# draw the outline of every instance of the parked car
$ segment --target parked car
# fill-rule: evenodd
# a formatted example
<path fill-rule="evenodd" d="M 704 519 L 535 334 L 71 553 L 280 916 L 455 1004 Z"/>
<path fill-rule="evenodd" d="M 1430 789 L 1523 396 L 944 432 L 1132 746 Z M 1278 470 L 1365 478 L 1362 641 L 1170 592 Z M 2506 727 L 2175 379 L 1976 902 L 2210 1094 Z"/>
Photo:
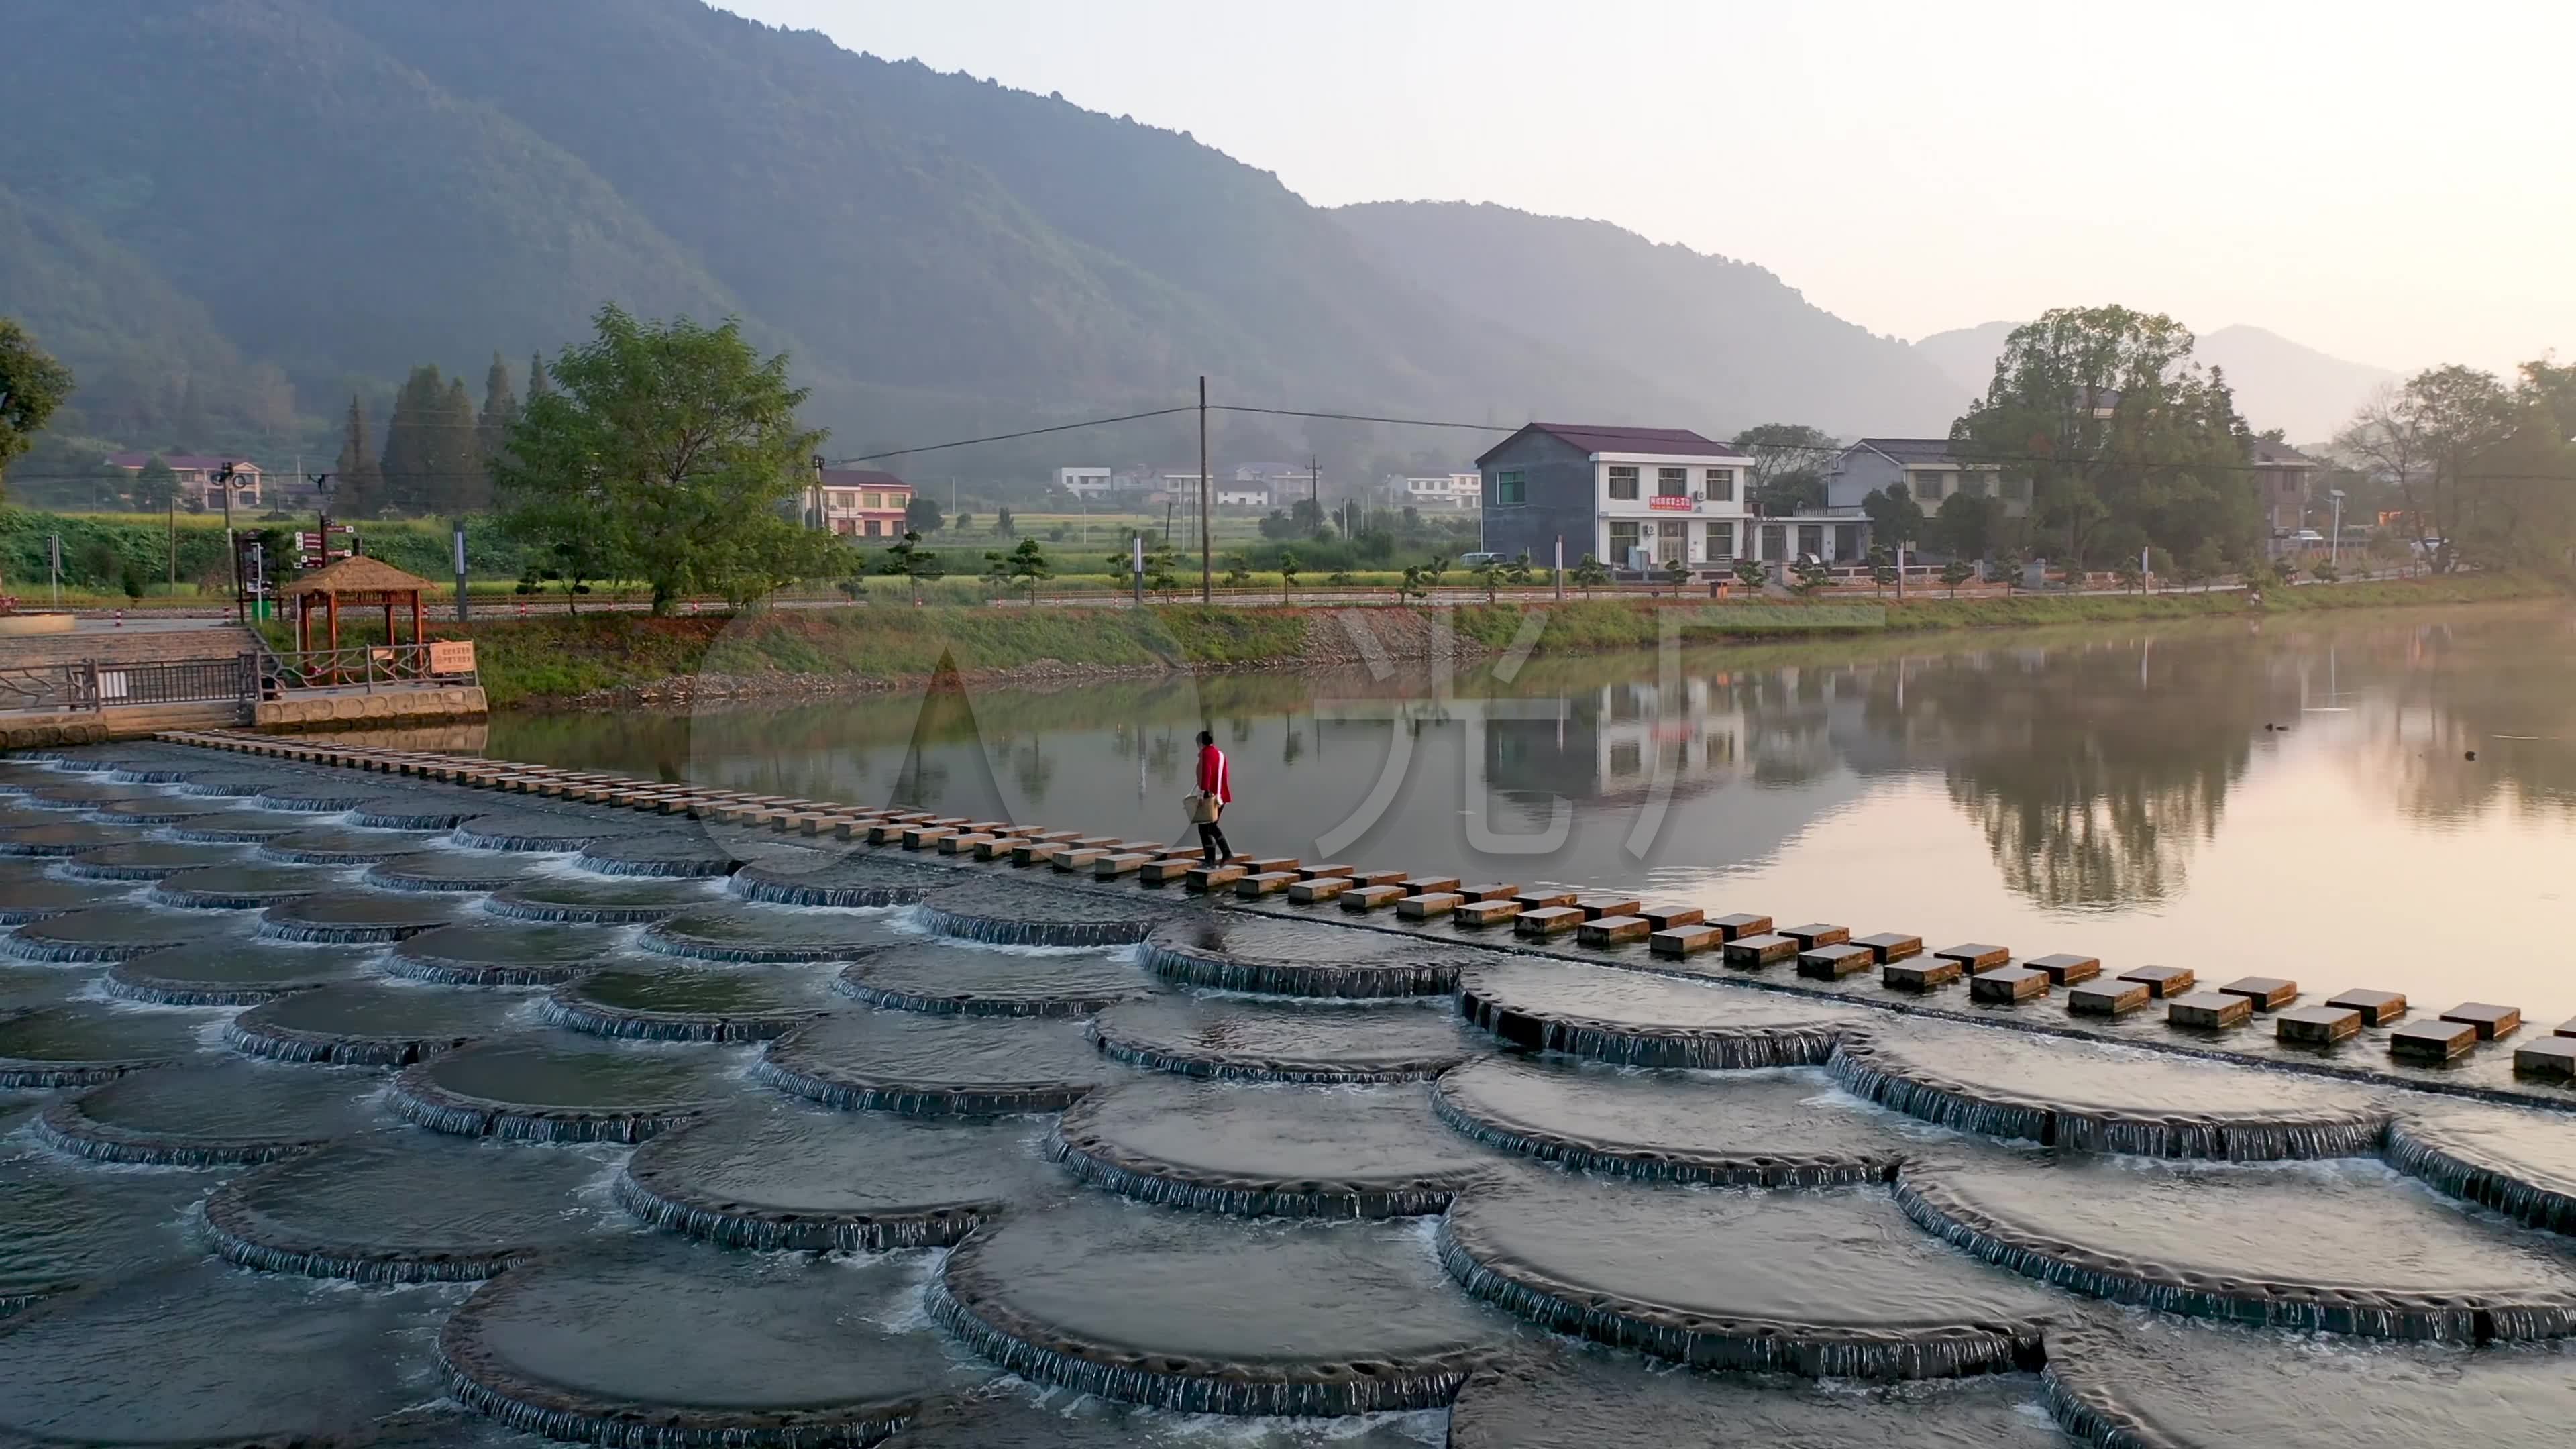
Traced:
<path fill-rule="evenodd" d="M 1457 560 L 1457 565 L 1462 568 L 1471 569 L 1485 563 L 1503 564 L 1509 561 L 1506 555 L 1498 552 L 1484 551 L 1471 551 L 1460 555 Z"/>

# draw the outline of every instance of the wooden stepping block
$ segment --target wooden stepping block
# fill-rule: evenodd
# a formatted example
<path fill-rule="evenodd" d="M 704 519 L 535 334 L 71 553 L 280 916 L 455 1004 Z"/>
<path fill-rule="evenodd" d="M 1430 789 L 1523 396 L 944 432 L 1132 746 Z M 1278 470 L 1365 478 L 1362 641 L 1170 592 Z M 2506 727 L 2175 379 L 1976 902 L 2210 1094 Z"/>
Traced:
<path fill-rule="evenodd" d="M 2026 967 L 2003 967 L 1975 976 L 1970 983 L 1972 999 L 1993 1003 L 2011 1004 L 2044 996 L 2052 989 L 2053 983 L 2047 973 Z"/>
<path fill-rule="evenodd" d="M 2004 965 L 2011 959 L 2008 948 L 1986 943 L 1970 942 L 1942 949 L 1932 953 L 1938 958 L 1958 962 L 1966 971 L 1977 972 Z"/>
<path fill-rule="evenodd" d="M 1650 953 L 1659 957 L 1682 958 L 1723 947 L 1725 937 L 1721 929 L 1711 925 L 1696 923 L 1670 927 L 1652 932 L 1648 937 Z"/>
<path fill-rule="evenodd" d="M 1881 965 L 1904 960 L 1922 953 L 1923 943 L 1921 937 L 1897 933 L 1877 933 L 1853 939 L 1852 944 L 1868 947 Z"/>
<path fill-rule="evenodd" d="M 1464 902 L 1464 897 L 1454 892 L 1429 892 L 1405 897 L 1397 902 L 1397 916 L 1404 919 L 1425 920 L 1448 914 Z"/>
<path fill-rule="evenodd" d="M 1651 934 L 1654 928 L 1644 917 L 1633 915 L 1612 915 L 1586 921 L 1577 928 L 1577 943 L 1584 947 L 1605 948 L 1645 939 Z"/>
<path fill-rule="evenodd" d="M 1529 911 L 1573 906 L 1579 895 L 1577 891 L 1542 887 L 1535 887 L 1516 892 L 1512 898 Z"/>
<path fill-rule="evenodd" d="M 1234 862 L 1225 862 L 1214 866 L 1202 865 L 1188 872 L 1183 879 L 1185 890 L 1192 893 L 1209 893 L 1237 883 L 1255 873 L 1245 865 Z"/>
<path fill-rule="evenodd" d="M 1731 942 L 1742 937 L 1771 933 L 1773 924 L 1772 918 L 1766 915 L 1735 913 L 1711 918 L 1705 923 L 1719 928 L 1725 941 Z"/>
<path fill-rule="evenodd" d="M 1956 962 L 1919 956 L 1908 960 L 1888 964 L 1881 968 L 1882 984 L 1889 989 L 1919 992 L 1930 991 L 1959 981 L 1965 970 Z"/>
<path fill-rule="evenodd" d="M 2521 1013 L 2518 1007 L 2466 1001 L 2441 1014 L 2440 1020 L 2471 1025 L 2475 1028 L 2479 1041 L 2490 1041 L 2513 1033 L 2521 1026 Z"/>
<path fill-rule="evenodd" d="M 1191 871 L 1205 868 L 1202 857 L 1165 857 L 1149 861 L 1139 873 L 1141 882 L 1149 886 L 1160 886 L 1183 881 Z"/>
<path fill-rule="evenodd" d="M 2276 1017 L 2276 1038 L 2286 1044 L 2309 1046 L 2328 1046 L 2359 1036 L 2364 1018 L 2359 1010 L 2329 1006 L 2297 1008 L 2280 1012 Z"/>
<path fill-rule="evenodd" d="M 1800 948 L 1796 940 L 1783 935 L 1767 933 L 1734 938 L 1726 942 L 1723 949 L 1725 962 L 1728 966 L 1756 969 L 1794 957 Z"/>
<path fill-rule="evenodd" d="M 1512 884 L 1487 882 L 1464 885 L 1458 888 L 1457 893 L 1468 903 L 1480 903 L 1510 900 L 1518 891 L 1518 887 Z"/>
<path fill-rule="evenodd" d="M 1406 894 L 1418 895 L 1440 893 L 1454 893 L 1461 882 L 1455 877 L 1426 875 L 1407 877 L 1397 883 L 1405 888 Z"/>
<path fill-rule="evenodd" d="M 1388 883 L 1373 885 L 1359 885 L 1341 895 L 1339 903 L 1343 910 L 1353 913 L 1363 913 L 1384 907 L 1406 898 L 1409 892 L 1400 884 Z"/>
<path fill-rule="evenodd" d="M 1357 882 L 1349 876 L 1330 876 L 1299 881 L 1288 888 L 1288 899 L 1295 904 L 1314 904 L 1332 900 L 1350 890 L 1357 888 Z"/>
<path fill-rule="evenodd" d="M 2365 1025 L 2375 1027 L 2385 1025 L 2405 1015 L 2408 1009 L 2408 1000 L 2402 993 L 2357 989 L 2343 992 L 2329 998 L 2326 1006 L 2354 1010 L 2360 1014 Z"/>
<path fill-rule="evenodd" d="M 1014 850 L 1032 843 L 1024 839 L 1013 837 L 993 837 L 977 843 L 973 849 L 974 859 L 986 861 L 1011 858 Z"/>
<path fill-rule="evenodd" d="M 1007 821 L 974 821 L 967 824 L 963 829 L 966 833 L 999 835 L 1012 833 L 1013 829 L 1012 823 Z"/>
<path fill-rule="evenodd" d="M 1836 980 L 1866 972 L 1877 964 L 1875 955 L 1868 947 L 1837 941 L 1802 951 L 1797 955 L 1797 968 L 1799 976 L 1813 979 Z"/>
<path fill-rule="evenodd" d="M 2090 980 L 2101 975 L 2101 965 L 2098 958 L 2068 953 L 2055 953 L 2025 961 L 2027 967 L 2046 972 L 2057 986 L 2065 986 Z"/>
<path fill-rule="evenodd" d="M 1136 873 L 1155 860 L 1152 855 L 1142 852 L 1122 852 L 1113 854 L 1105 853 L 1094 858 L 1091 867 L 1096 878 L 1107 879 Z"/>
<path fill-rule="evenodd" d="M 2205 1029 L 2223 1029 L 2239 1026 L 2249 1021 L 2254 1010 L 2252 1001 L 2244 996 L 2215 991 L 2195 991 L 2168 999 L 2168 1023 L 2177 1026 Z"/>
<path fill-rule="evenodd" d="M 1234 888 L 1239 899 L 1256 899 L 1285 892 L 1300 879 L 1292 870 L 1250 874 L 1236 881 Z"/>
<path fill-rule="evenodd" d="M 2155 996 L 2147 983 L 2116 980 L 2072 987 L 2066 997 L 2069 1013 L 2087 1015 L 2119 1016 L 2147 1007 Z"/>
<path fill-rule="evenodd" d="M 1587 919 L 1597 920 L 1605 917 L 1634 915 L 1643 905 L 1638 898 L 1613 894 L 1591 894 L 1578 896 L 1572 904 L 1584 912 Z"/>
<path fill-rule="evenodd" d="M 1122 842 L 1118 836 L 1082 835 L 1076 837 L 1069 843 L 1079 848 L 1093 848 L 1106 850 L 1118 847 Z"/>
<path fill-rule="evenodd" d="M 1069 844 L 1053 842 L 1024 842 L 1014 845 L 1011 851 L 1011 860 L 1015 866 L 1026 867 L 1052 863 L 1057 855 L 1073 848 Z"/>
<path fill-rule="evenodd" d="M 1341 863 L 1324 863 L 1293 867 L 1299 878 L 1309 880 L 1334 877 L 1349 877 L 1355 874 L 1355 867 Z"/>
<path fill-rule="evenodd" d="M 2477 1028 L 2473 1024 L 2438 1020 L 2419 1020 L 2398 1025 L 2389 1033 L 2388 1052 L 2393 1059 L 2414 1062 L 2446 1063 L 2470 1054 L 2478 1040 Z"/>
<path fill-rule="evenodd" d="M 1701 924 L 1705 921 L 1705 912 L 1697 907 L 1648 905 L 1634 913 L 1649 921 L 1656 932 Z"/>
<path fill-rule="evenodd" d="M 1361 886 L 1400 885 L 1407 879 L 1407 873 L 1397 870 L 1376 870 L 1363 869 L 1354 872 L 1349 878 Z"/>
<path fill-rule="evenodd" d="M 2147 984 L 2157 999 L 2171 999 L 2191 992 L 2196 987 L 2196 973 L 2190 968 L 2151 965 L 2134 968 L 2120 974 L 2117 980 Z"/>
<path fill-rule="evenodd" d="M 917 851 L 936 845 L 938 841 L 956 833 L 952 827 L 928 826 L 907 826 L 901 831 L 900 842 L 905 850 Z"/>
<path fill-rule="evenodd" d="M 1522 914 L 1523 908 L 1516 900 L 1505 898 L 1492 900 L 1469 902 L 1458 907 L 1453 914 L 1453 922 L 1459 926 L 1480 928 L 1488 927 L 1515 920 Z"/>
<path fill-rule="evenodd" d="M 2244 997 L 2253 1003 L 2256 1009 L 2268 1012 L 2286 1006 L 2296 999 L 2299 993 L 2295 982 L 2288 979 L 2248 976 L 2223 984 L 2216 988 L 2221 993 Z"/>
<path fill-rule="evenodd" d="M 2554 1035 L 2527 1043 L 2516 1048 L 2514 1058 L 2514 1068 L 2517 1072 L 2562 1078 L 2576 1076 L 2576 1037 Z"/>
<path fill-rule="evenodd" d="M 1560 935 L 1577 929 L 1584 921 L 1583 913 L 1577 908 L 1569 905 L 1525 909 L 1515 920 L 1516 935 L 1536 939 Z"/>
<path fill-rule="evenodd" d="M 1798 942 L 1803 951 L 1821 946 L 1847 943 L 1851 934 L 1847 927 L 1825 923 L 1807 923 L 1779 929 L 1777 934 L 1788 936 Z"/>
<path fill-rule="evenodd" d="M 1001 838 L 988 833 L 951 833 L 940 838 L 936 843 L 935 852 L 942 855 L 966 855 L 971 858 L 977 846 L 994 841 Z"/>
<path fill-rule="evenodd" d="M 1070 830 L 1051 830 L 1047 831 L 1024 832 L 1024 838 L 1039 843 L 1072 843 L 1083 839 L 1081 832 Z"/>

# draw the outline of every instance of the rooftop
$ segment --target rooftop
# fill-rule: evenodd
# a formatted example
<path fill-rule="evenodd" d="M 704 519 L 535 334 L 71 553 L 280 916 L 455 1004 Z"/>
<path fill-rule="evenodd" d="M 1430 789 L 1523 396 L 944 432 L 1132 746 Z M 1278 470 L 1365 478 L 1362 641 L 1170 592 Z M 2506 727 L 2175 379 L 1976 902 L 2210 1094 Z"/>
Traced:
<path fill-rule="evenodd" d="M 141 470 L 156 456 L 174 471 L 218 471 L 229 463 L 242 471 L 259 472 L 257 465 L 246 458 L 222 456 L 140 452 L 123 452 L 109 455 L 103 460 L 106 465 L 126 469 Z"/>
<path fill-rule="evenodd" d="M 823 486 L 835 488 L 898 488 L 909 489 L 911 485 L 896 475 L 882 470 L 870 469 L 826 469 L 821 470 L 821 482 Z"/>
<path fill-rule="evenodd" d="M 1477 459 L 1480 464 L 1506 444 L 1531 431 L 1548 434 L 1587 454 L 1635 454 L 1734 458 L 1744 456 L 1734 445 L 1713 440 L 1688 429 L 1656 428 L 1590 424 L 1531 422 Z"/>

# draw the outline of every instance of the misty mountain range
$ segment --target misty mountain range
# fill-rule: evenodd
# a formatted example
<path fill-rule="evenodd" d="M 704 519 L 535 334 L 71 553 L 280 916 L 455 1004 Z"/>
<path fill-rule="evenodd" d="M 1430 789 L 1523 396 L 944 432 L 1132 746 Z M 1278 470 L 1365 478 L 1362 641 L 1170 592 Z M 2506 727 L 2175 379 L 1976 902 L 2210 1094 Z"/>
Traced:
<path fill-rule="evenodd" d="M 1761 266 L 1647 241 L 1615 226 L 1467 204 L 1387 203 L 1326 210 L 1188 136 L 985 82 L 878 59 L 679 0 L 15 0 L 0 66 L 14 137 L 0 152 L 0 300 L 82 376 L 68 430 L 139 446 L 243 445 L 331 427 L 353 391 L 380 403 L 418 362 L 476 375 L 495 352 L 515 360 L 574 341 L 606 300 L 645 315 L 738 316 L 757 345 L 792 350 L 813 418 L 848 452 L 1185 401 L 1204 372 L 1218 401 L 1494 422 L 1553 416 L 1727 430 L 1786 419 L 1849 435 L 1939 433 L 1985 384 L 1988 327 L 1907 344 L 1826 313 Z M 2325 413 L 2356 370 L 2249 328 L 2238 392 L 2256 425 L 2312 431 L 2266 410 Z M 1131 456 L 1179 440 L 1158 423 L 1092 451 Z"/>

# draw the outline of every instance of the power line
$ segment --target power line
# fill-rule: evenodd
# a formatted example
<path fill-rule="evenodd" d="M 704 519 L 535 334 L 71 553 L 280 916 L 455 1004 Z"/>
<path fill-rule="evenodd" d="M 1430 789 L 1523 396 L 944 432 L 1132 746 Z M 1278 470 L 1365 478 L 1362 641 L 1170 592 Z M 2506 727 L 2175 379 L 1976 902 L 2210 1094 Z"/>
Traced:
<path fill-rule="evenodd" d="M 1494 432 L 1513 433 L 1528 425 L 1502 425 L 1436 420 L 1384 417 L 1333 412 L 1235 405 L 1211 404 L 1210 411 L 1238 412 L 1267 415 L 1354 421 L 1395 425 L 1460 429 Z"/>
<path fill-rule="evenodd" d="M 827 460 L 831 465 L 875 461 L 924 453 L 1076 430 L 1196 411 L 1193 405 L 1180 406 L 927 445 Z"/>

